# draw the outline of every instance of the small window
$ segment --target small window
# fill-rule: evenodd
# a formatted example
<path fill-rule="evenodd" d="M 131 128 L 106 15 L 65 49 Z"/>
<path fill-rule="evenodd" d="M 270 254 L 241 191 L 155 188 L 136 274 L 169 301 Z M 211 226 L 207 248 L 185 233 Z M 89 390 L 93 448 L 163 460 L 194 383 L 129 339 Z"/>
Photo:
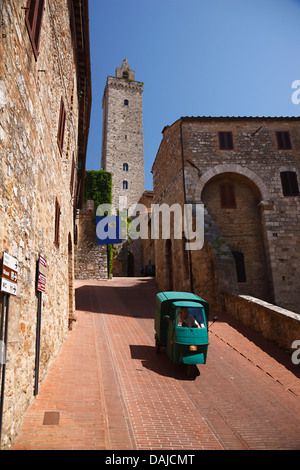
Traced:
<path fill-rule="evenodd" d="M 61 153 L 62 153 L 63 149 L 63 145 L 65 129 L 66 113 L 63 98 L 61 98 L 61 101 L 59 119 L 58 132 L 57 139 L 59 148 Z"/>
<path fill-rule="evenodd" d="M 129 102 L 126 98 L 124 101 L 124 105 L 127 106 L 128 106 Z"/>
<path fill-rule="evenodd" d="M 128 189 L 128 182 L 127 181 L 123 181 L 123 189 L 126 190 Z"/>
<path fill-rule="evenodd" d="M 219 137 L 219 148 L 223 150 L 233 150 L 234 146 L 233 145 L 233 139 L 232 132 L 220 132 L 218 133 Z"/>
<path fill-rule="evenodd" d="M 234 257 L 236 266 L 237 277 L 237 281 L 240 282 L 246 282 L 246 274 L 245 269 L 244 254 L 241 252 L 237 251 L 233 251 L 232 253 Z"/>
<path fill-rule="evenodd" d="M 128 170 L 129 168 L 127 163 L 124 163 L 123 166 L 123 171 L 128 172 Z"/>
<path fill-rule="evenodd" d="M 299 196 L 299 188 L 297 179 L 297 175 L 295 172 L 289 171 L 285 171 L 280 173 L 281 180 L 283 193 L 284 196 Z"/>
<path fill-rule="evenodd" d="M 56 198 L 55 213 L 55 230 L 54 243 L 58 248 L 59 246 L 59 239 L 60 221 L 60 216 L 61 214 L 60 205 L 57 199 Z"/>
<path fill-rule="evenodd" d="M 35 57 L 36 61 L 39 53 L 39 48 L 40 36 L 44 6 L 45 0 L 28 0 L 27 6 L 27 10 L 25 20 L 30 39 Z"/>
<path fill-rule="evenodd" d="M 234 185 L 231 183 L 223 183 L 219 185 L 220 194 L 220 198 L 221 208 L 228 209 L 236 208 L 236 202 Z"/>
<path fill-rule="evenodd" d="M 290 137 L 290 135 L 288 131 L 279 131 L 281 132 L 276 132 L 276 134 L 278 149 L 287 150 L 292 148 Z"/>
<path fill-rule="evenodd" d="M 123 74 L 123 78 L 128 79 L 129 75 L 127 71 L 124 71 Z"/>

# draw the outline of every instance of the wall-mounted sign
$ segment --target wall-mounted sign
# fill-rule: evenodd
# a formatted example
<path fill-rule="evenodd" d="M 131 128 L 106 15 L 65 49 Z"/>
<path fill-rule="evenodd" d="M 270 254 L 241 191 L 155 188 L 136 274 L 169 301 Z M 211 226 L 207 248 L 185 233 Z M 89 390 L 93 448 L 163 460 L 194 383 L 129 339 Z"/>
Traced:
<path fill-rule="evenodd" d="M 13 295 L 17 295 L 17 288 L 18 272 L 19 264 L 17 259 L 9 255 L 5 252 L 3 255 L 3 260 L 1 277 L 1 291 L 5 293 Z"/>

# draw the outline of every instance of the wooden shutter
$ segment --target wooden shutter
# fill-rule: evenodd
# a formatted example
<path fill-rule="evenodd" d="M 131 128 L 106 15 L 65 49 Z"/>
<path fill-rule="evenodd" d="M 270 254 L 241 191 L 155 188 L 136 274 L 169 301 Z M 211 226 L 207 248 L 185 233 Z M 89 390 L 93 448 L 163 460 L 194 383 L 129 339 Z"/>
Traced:
<path fill-rule="evenodd" d="M 232 183 L 223 183 L 219 185 L 220 192 L 220 196 L 221 208 L 225 208 L 228 209 L 232 208 L 236 208 L 236 202 L 234 186 Z"/>
<path fill-rule="evenodd" d="M 61 212 L 59 203 L 57 199 L 56 198 L 55 213 L 55 233 L 54 242 L 57 247 L 59 246 L 59 238 L 60 222 L 60 218 Z"/>
<path fill-rule="evenodd" d="M 57 139 L 59 148 L 61 153 L 62 153 L 63 149 L 63 146 L 65 129 L 66 113 L 63 98 L 61 98 L 61 101 L 59 119 L 58 132 Z"/>
<path fill-rule="evenodd" d="M 218 133 L 219 137 L 219 148 L 225 150 L 231 150 L 234 148 L 233 145 L 233 141 L 232 132 L 220 132 Z"/>
<path fill-rule="evenodd" d="M 297 174 L 295 172 L 289 171 L 285 171 L 280 173 L 281 180 L 283 193 L 284 196 L 299 196 L 299 190 L 297 178 Z"/>
<path fill-rule="evenodd" d="M 44 8 L 45 0 L 29 0 L 27 6 L 27 10 L 25 20 L 30 39 L 35 57 L 36 61 L 39 53 L 40 31 L 41 32 L 42 21 Z"/>
<path fill-rule="evenodd" d="M 287 150 L 292 148 L 291 144 L 290 135 L 288 131 L 279 131 L 277 132 L 276 133 L 277 142 L 278 146 L 278 149 L 287 149 Z"/>

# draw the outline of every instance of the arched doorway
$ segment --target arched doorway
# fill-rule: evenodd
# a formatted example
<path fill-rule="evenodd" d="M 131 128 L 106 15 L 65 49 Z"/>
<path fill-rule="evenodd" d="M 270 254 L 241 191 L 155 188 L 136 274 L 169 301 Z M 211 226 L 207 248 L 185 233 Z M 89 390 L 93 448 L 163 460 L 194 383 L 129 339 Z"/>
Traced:
<path fill-rule="evenodd" d="M 211 218 L 224 238 L 235 259 L 239 293 L 255 296 L 266 301 L 270 300 L 269 288 L 264 241 L 264 236 L 259 205 L 262 199 L 261 192 L 253 181 L 241 174 L 228 172 L 214 176 L 204 186 L 201 197 Z"/>

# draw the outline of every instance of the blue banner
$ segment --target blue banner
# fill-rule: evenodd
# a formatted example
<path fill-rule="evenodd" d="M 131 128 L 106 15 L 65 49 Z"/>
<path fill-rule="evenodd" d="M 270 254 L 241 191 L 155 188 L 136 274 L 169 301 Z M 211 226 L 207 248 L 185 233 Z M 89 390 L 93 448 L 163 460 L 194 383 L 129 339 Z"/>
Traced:
<path fill-rule="evenodd" d="M 96 229 L 97 241 L 98 245 L 102 245 L 119 244 L 123 242 L 121 235 L 121 216 L 107 216 L 97 217 L 96 215 Z"/>

